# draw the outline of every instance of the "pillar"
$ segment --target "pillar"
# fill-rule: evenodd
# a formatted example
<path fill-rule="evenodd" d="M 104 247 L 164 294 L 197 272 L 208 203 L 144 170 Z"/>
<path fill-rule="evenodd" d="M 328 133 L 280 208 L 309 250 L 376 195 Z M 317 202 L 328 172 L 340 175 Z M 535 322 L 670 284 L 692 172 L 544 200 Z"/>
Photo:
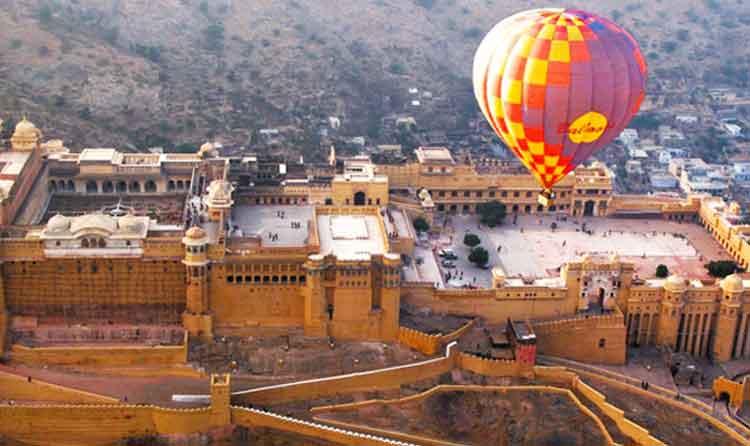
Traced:
<path fill-rule="evenodd" d="M 185 255 L 183 262 L 186 268 L 186 309 L 183 315 L 183 325 L 190 335 L 209 340 L 213 337 L 212 315 L 210 313 L 208 297 L 209 293 L 208 260 L 207 254 L 209 242 L 205 232 L 197 226 L 188 230 L 183 240 L 185 247 Z"/>
<path fill-rule="evenodd" d="M 231 400 L 231 378 L 229 374 L 212 374 L 210 387 L 211 397 L 210 413 L 212 426 L 217 427 L 231 425 L 230 398 Z"/>
<path fill-rule="evenodd" d="M 680 320 L 682 316 L 683 300 L 683 295 L 687 288 L 685 280 L 676 276 L 669 277 L 664 286 L 664 296 L 662 300 L 661 305 L 656 336 L 656 345 L 666 346 L 678 351 L 680 346 L 676 345 L 677 341 Z"/>
<path fill-rule="evenodd" d="M 722 298 L 715 333 L 714 344 L 712 350 L 712 356 L 715 361 L 723 362 L 731 360 L 733 356 L 733 345 L 739 317 L 741 289 L 737 290 L 733 285 L 733 279 L 734 275 L 726 277 L 722 282 Z"/>
<path fill-rule="evenodd" d="M 323 288 L 324 257 L 318 254 L 310 255 L 304 266 L 306 273 L 306 283 L 302 290 L 304 298 L 304 330 L 306 336 L 320 337 L 327 336 L 328 319 L 327 306 L 324 286 Z"/>
<path fill-rule="evenodd" d="M 400 296 L 401 292 L 400 281 L 401 262 L 399 254 L 385 254 L 383 257 L 381 286 L 378 290 L 381 294 L 380 298 L 381 306 L 380 339 L 387 341 L 394 341 L 398 339 L 400 322 Z"/>
<path fill-rule="evenodd" d="M 700 356 L 706 356 L 707 352 L 708 339 L 710 335 L 711 315 L 706 313 L 707 314 L 703 314 L 702 337 L 701 341 Z"/>
<path fill-rule="evenodd" d="M 738 326 L 739 333 L 735 347 L 733 353 L 733 357 L 740 358 L 743 354 L 747 325 L 748 313 L 743 313 L 741 318 L 739 328 Z"/>

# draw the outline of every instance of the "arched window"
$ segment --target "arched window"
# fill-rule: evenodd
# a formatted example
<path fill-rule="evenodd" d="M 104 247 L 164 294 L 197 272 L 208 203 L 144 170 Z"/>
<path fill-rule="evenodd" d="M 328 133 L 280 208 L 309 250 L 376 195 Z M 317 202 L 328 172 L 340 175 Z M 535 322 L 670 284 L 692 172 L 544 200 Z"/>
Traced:
<path fill-rule="evenodd" d="M 101 248 L 105 248 L 106 246 L 106 241 L 103 239 L 99 239 L 98 242 L 98 247 Z"/>
<path fill-rule="evenodd" d="M 182 180 L 178 180 L 180 181 L 177 181 L 176 186 L 178 190 L 183 190 L 185 188 L 185 184 Z"/>
<path fill-rule="evenodd" d="M 151 180 L 150 180 L 145 183 L 145 192 L 152 193 L 157 191 L 157 187 L 155 182 Z"/>
<path fill-rule="evenodd" d="M 54 181 L 50 181 L 49 186 L 49 188 L 48 188 L 50 192 L 56 192 L 57 190 L 57 183 L 53 180 Z"/>
<path fill-rule="evenodd" d="M 112 193 L 114 190 L 114 186 L 112 182 L 110 181 L 106 181 L 103 183 L 102 192 L 105 193 Z"/>
<path fill-rule="evenodd" d="M 176 187 L 175 183 L 173 180 L 169 180 L 167 184 L 167 190 L 170 191 L 174 191 Z"/>
<path fill-rule="evenodd" d="M 98 185 L 95 181 L 91 180 L 86 183 L 86 192 L 89 193 L 98 193 Z"/>
<path fill-rule="evenodd" d="M 119 181 L 116 185 L 116 191 L 119 193 L 123 193 L 127 192 L 127 183 L 124 181 Z"/>
<path fill-rule="evenodd" d="M 139 182 L 135 181 L 133 181 L 130 185 L 130 192 L 135 193 L 140 193 L 141 191 L 141 187 Z"/>
<path fill-rule="evenodd" d="M 89 240 L 87 239 L 82 239 L 82 240 L 81 244 L 82 248 L 89 248 Z"/>
<path fill-rule="evenodd" d="M 63 180 L 59 180 L 58 183 L 58 190 L 63 191 L 65 191 L 66 186 L 65 185 L 65 181 Z"/>
<path fill-rule="evenodd" d="M 67 191 L 74 192 L 76 191 L 75 183 L 71 180 L 70 179 L 67 183 Z"/>

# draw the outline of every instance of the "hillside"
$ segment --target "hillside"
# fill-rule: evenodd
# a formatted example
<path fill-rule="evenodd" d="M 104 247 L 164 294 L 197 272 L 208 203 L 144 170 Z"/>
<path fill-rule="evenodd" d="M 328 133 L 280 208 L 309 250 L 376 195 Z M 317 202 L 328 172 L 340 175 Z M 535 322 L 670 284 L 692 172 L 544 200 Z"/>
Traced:
<path fill-rule="evenodd" d="M 543 1 L 429 0 L 360 0 L 353 2 L 329 0 L 0 0 L 0 116 L 18 118 L 24 111 L 45 130 L 48 137 L 63 137 L 71 148 L 96 145 L 141 147 L 198 142 L 215 135 L 231 144 L 248 144 L 258 128 L 289 125 L 308 129 L 321 118 L 333 115 L 342 117 L 342 134 L 377 136 L 380 117 L 408 106 L 407 89 L 413 85 L 432 92 L 440 105 L 424 114 L 419 125 L 446 128 L 457 125 L 451 114 L 475 113 L 469 77 L 474 50 L 486 31 L 498 20 L 516 11 L 545 5 Z M 586 0 L 574 5 L 615 19 L 638 38 L 649 61 L 653 80 L 673 77 L 699 80 L 706 76 L 715 80 L 747 84 L 748 54 L 740 38 L 750 27 L 750 8 L 740 1 L 690 0 L 648 2 L 633 0 L 624 5 L 617 0 Z M 310 131 L 299 134 L 298 143 L 313 145 Z"/>

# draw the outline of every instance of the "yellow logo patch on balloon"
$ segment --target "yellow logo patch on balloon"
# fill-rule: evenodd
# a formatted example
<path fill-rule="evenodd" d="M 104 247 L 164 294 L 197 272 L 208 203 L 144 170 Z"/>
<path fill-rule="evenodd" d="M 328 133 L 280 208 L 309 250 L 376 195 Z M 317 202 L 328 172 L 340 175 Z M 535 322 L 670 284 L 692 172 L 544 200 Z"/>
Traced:
<path fill-rule="evenodd" d="M 606 117 L 600 113 L 592 111 L 584 114 L 577 118 L 568 128 L 568 136 L 571 141 L 576 144 L 587 143 L 591 143 L 599 139 L 603 134 L 607 128 L 608 122 Z"/>

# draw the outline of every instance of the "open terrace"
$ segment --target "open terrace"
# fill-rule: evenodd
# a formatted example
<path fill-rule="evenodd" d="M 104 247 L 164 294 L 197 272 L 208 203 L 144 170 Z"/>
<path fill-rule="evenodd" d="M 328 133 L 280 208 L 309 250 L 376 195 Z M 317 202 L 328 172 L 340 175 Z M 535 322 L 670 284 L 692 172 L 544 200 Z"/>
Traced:
<path fill-rule="evenodd" d="M 699 225 L 650 219 L 646 220 L 589 217 L 560 219 L 553 216 L 519 216 L 514 224 L 510 215 L 502 226 L 491 229 L 478 223 L 478 216 L 453 216 L 446 223 L 438 247 L 452 247 L 458 256 L 455 269 L 440 268 L 443 275 L 452 274 L 447 286 L 470 286 L 487 287 L 491 286 L 491 271 L 478 268 L 467 261 L 469 250 L 462 242 L 466 232 L 477 234 L 490 254 L 490 266 L 501 266 L 509 277 L 523 276 L 529 278 L 555 276 L 564 263 L 578 259 L 585 254 L 604 255 L 618 254 L 621 260 L 635 263 L 635 274 L 641 278 L 653 277 L 657 266 L 664 263 L 670 272 L 697 279 L 708 278 L 704 264 L 711 260 L 730 259 L 728 255 L 706 230 Z M 551 229 L 554 222 L 557 229 Z"/>

